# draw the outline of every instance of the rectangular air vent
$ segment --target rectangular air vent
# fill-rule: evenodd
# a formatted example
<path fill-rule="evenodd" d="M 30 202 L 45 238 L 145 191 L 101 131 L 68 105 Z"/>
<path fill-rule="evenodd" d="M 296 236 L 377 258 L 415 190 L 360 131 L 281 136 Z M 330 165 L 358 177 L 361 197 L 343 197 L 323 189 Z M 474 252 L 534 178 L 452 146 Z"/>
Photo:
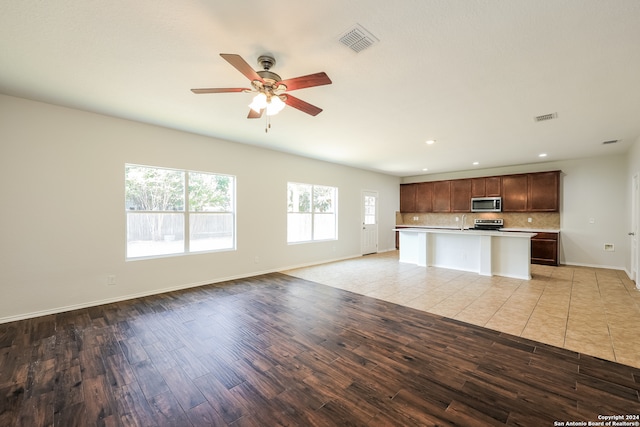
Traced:
<path fill-rule="evenodd" d="M 357 53 L 371 46 L 379 41 L 378 39 L 360 25 L 355 23 L 355 26 L 345 32 L 339 39 L 341 43 Z"/>
<path fill-rule="evenodd" d="M 551 114 L 546 114 L 534 117 L 534 121 L 537 122 L 549 120 L 557 118 L 557 113 L 549 113 Z"/>

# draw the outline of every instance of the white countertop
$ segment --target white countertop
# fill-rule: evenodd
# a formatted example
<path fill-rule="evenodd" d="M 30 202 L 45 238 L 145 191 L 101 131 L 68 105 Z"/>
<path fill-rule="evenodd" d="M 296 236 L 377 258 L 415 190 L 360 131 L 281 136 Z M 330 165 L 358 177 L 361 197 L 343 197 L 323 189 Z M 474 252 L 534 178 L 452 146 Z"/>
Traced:
<path fill-rule="evenodd" d="M 502 228 L 498 231 L 505 232 L 515 232 L 538 233 L 558 233 L 561 231 L 558 229 L 546 229 L 524 228 L 517 228 Z M 402 227 L 394 229 L 397 231 L 408 228 L 426 229 L 447 230 L 459 230 L 459 227 L 449 226 L 413 225 L 396 225 L 396 227 Z M 465 227 L 465 231 L 480 231 L 478 230 L 470 230 L 469 227 Z"/>
<path fill-rule="evenodd" d="M 538 233 L 528 230 L 526 232 L 516 231 L 512 229 L 490 230 L 478 230 L 466 228 L 462 230 L 458 228 L 446 227 L 429 227 L 425 226 L 409 227 L 401 226 L 404 228 L 395 228 L 394 231 L 406 232 L 427 233 L 459 234 L 472 235 L 496 236 L 511 237 L 530 238 L 535 236 Z"/>

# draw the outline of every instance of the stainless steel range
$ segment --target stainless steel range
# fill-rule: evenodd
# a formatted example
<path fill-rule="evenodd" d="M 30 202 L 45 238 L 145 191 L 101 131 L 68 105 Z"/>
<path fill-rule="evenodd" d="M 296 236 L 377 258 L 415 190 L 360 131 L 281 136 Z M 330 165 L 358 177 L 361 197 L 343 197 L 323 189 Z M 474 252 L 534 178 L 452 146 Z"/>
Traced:
<path fill-rule="evenodd" d="M 504 224 L 503 219 L 474 219 L 474 227 L 471 229 L 478 230 L 498 230 L 503 227 Z"/>

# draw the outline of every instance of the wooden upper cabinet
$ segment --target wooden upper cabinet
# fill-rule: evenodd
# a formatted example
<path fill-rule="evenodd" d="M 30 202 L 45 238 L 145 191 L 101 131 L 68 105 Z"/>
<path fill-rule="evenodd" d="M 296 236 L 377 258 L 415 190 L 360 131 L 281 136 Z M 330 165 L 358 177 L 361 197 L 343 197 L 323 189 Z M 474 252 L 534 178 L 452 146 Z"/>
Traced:
<path fill-rule="evenodd" d="M 415 198 L 416 212 L 423 213 L 433 212 L 433 206 L 432 202 L 433 196 L 433 182 L 424 182 L 416 184 L 416 194 Z"/>
<path fill-rule="evenodd" d="M 526 212 L 528 207 L 528 174 L 522 174 L 520 175 L 508 175 L 502 177 L 502 196 L 503 212 Z"/>
<path fill-rule="evenodd" d="M 495 177 L 489 177 L 485 178 L 485 195 L 483 196 L 490 197 L 500 197 L 502 194 L 502 177 L 497 176 Z"/>
<path fill-rule="evenodd" d="M 451 181 L 451 212 L 471 212 L 472 179 L 459 179 Z"/>
<path fill-rule="evenodd" d="M 471 178 L 471 197 L 501 197 L 501 176 L 491 177 Z"/>
<path fill-rule="evenodd" d="M 400 212 L 404 212 L 411 213 L 416 211 L 416 184 L 400 184 Z"/>
<path fill-rule="evenodd" d="M 485 195 L 486 178 L 472 178 L 471 181 L 471 197 L 484 197 Z"/>
<path fill-rule="evenodd" d="M 444 212 L 451 212 L 451 181 L 437 181 L 433 183 L 433 212 L 443 213 Z"/>
<path fill-rule="evenodd" d="M 423 213 L 470 212 L 470 202 L 472 197 L 502 197 L 503 212 L 558 212 L 560 203 L 560 171 L 545 172 L 462 179 L 404 184 L 400 184 L 400 206 L 401 212 L 412 213 Z"/>
<path fill-rule="evenodd" d="M 545 172 L 528 174 L 528 201 L 527 210 L 533 212 L 558 212 L 559 210 L 560 171 Z"/>
<path fill-rule="evenodd" d="M 482 177 L 483 178 L 475 178 L 471 179 L 471 197 L 484 197 L 485 195 L 486 182 L 486 178 Z"/>

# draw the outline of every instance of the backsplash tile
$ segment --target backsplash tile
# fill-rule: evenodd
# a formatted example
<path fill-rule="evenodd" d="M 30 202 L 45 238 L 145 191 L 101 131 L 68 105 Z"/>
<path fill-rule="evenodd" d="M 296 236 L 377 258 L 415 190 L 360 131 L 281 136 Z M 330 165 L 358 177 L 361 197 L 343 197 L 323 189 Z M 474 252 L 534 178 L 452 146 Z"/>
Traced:
<path fill-rule="evenodd" d="M 503 218 L 504 222 L 504 228 L 543 229 L 560 230 L 560 213 L 556 212 L 548 213 L 509 213 L 501 212 L 499 213 L 466 213 L 465 225 L 472 228 L 474 219 L 478 218 L 487 219 Z M 415 226 L 447 226 L 458 227 L 461 225 L 462 213 L 404 213 L 396 212 L 396 225 Z M 528 222 L 528 218 L 532 218 L 532 222 Z M 458 216 L 459 222 L 455 221 Z"/>

